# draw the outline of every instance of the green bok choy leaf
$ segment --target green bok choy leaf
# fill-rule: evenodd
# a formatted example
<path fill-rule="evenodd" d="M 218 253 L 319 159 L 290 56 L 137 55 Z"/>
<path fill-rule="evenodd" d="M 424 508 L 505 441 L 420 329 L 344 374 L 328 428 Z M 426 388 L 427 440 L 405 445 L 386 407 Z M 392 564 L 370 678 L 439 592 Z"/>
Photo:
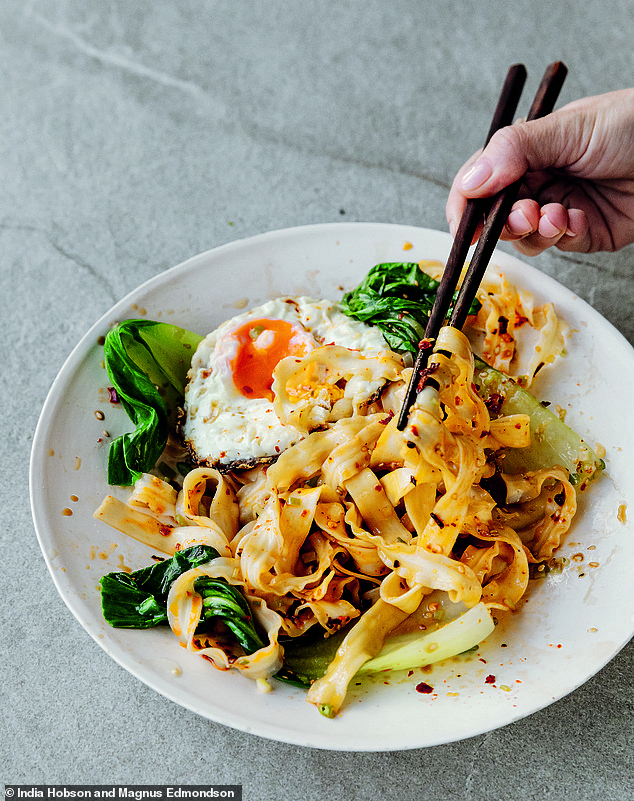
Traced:
<path fill-rule="evenodd" d="M 104 619 L 113 627 L 141 629 L 154 627 L 167 623 L 167 600 L 172 583 L 186 572 L 207 563 L 219 555 L 214 548 L 204 545 L 196 545 L 176 553 L 169 559 L 130 573 L 118 572 L 108 574 L 101 579 L 101 600 Z M 223 578 L 215 578 L 202 575 L 194 581 L 194 591 L 202 597 L 202 612 L 197 631 L 205 631 L 220 619 L 232 633 L 246 653 L 253 653 L 264 645 L 254 624 L 249 604 L 239 588 L 231 585 Z"/>
<path fill-rule="evenodd" d="M 219 617 L 234 635 L 237 641 L 247 654 L 252 653 L 265 646 L 255 627 L 250 607 L 245 597 L 238 588 L 228 583 L 225 579 L 201 576 L 194 583 L 194 589 L 203 599 L 203 609 L 198 629 L 204 629 L 206 623 L 212 623 Z"/>
<path fill-rule="evenodd" d="M 150 628 L 167 622 L 167 614 L 166 603 L 171 585 L 179 576 L 191 569 L 207 563 L 220 555 L 214 548 L 204 545 L 196 545 L 175 553 L 173 557 L 130 573 L 122 572 L 108 573 L 100 581 L 103 618 L 111 625 L 118 628 Z"/>
<path fill-rule="evenodd" d="M 345 294 L 341 302 L 343 311 L 349 316 L 371 325 L 377 326 L 382 332 L 390 348 L 396 351 L 417 352 L 419 342 L 424 336 L 426 324 L 435 299 L 439 283 L 422 271 L 417 263 L 397 263 L 378 263 L 368 273 L 364 280 L 352 291 Z M 475 314 L 481 305 L 475 300 L 471 311 Z"/>
<path fill-rule="evenodd" d="M 202 337 L 190 331 L 170 324 L 141 319 L 123 321 L 107 333 L 104 346 L 105 366 L 118 399 L 135 426 L 135 430 L 120 436 L 111 443 L 108 458 L 108 484 L 127 486 L 134 483 L 142 473 L 153 469 L 167 442 L 169 416 L 183 395 L 192 356 Z"/>

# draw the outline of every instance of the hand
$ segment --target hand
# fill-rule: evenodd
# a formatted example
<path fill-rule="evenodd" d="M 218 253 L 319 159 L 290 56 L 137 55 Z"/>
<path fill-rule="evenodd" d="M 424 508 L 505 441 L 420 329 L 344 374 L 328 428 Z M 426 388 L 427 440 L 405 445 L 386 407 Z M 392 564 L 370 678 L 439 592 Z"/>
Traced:
<path fill-rule="evenodd" d="M 601 250 L 614 251 L 634 241 L 634 88 L 574 101 L 540 120 L 516 123 L 497 132 L 484 150 L 474 154 L 457 173 L 450 191 L 446 209 L 450 230 L 455 233 L 467 199 L 494 195 L 526 173 L 518 198 L 509 215 L 501 239 L 513 242 L 516 248 L 525 255 L 536 255 L 552 245 L 564 251 L 591 252 Z"/>

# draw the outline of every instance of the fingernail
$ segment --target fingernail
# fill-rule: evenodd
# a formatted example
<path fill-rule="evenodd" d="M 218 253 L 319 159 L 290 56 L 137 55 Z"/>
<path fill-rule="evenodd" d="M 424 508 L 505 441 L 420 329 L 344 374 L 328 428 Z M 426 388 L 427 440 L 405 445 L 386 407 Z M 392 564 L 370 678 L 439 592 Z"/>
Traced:
<path fill-rule="evenodd" d="M 456 223 L 452 220 L 450 221 L 449 222 L 449 228 L 450 234 L 454 239 L 456 234 L 457 228 Z"/>
<path fill-rule="evenodd" d="M 509 215 L 507 222 L 507 229 L 514 235 L 523 236 L 532 232 L 532 227 L 524 213 L 521 209 L 514 209 Z"/>
<path fill-rule="evenodd" d="M 491 175 L 493 171 L 489 162 L 485 159 L 479 159 L 471 166 L 463 176 L 461 182 L 462 188 L 466 191 L 474 190 L 480 187 Z"/>
<path fill-rule="evenodd" d="M 561 230 L 556 227 L 548 218 L 545 214 L 540 218 L 539 227 L 539 232 L 543 237 L 548 238 L 553 238 L 561 234 Z"/>

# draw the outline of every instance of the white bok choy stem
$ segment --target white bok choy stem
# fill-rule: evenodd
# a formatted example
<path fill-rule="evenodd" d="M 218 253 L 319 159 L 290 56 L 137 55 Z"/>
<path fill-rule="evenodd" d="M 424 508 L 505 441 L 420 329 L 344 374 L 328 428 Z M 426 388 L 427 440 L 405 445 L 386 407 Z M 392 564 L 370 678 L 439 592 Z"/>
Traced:
<path fill-rule="evenodd" d="M 388 669 L 399 670 L 420 667 L 444 660 L 469 650 L 478 645 L 491 634 L 495 627 L 492 616 L 484 604 L 480 602 L 452 621 L 434 631 L 424 634 L 418 632 L 396 635 L 387 640 L 379 655 L 369 660 L 358 669 L 357 675 L 369 674 Z"/>

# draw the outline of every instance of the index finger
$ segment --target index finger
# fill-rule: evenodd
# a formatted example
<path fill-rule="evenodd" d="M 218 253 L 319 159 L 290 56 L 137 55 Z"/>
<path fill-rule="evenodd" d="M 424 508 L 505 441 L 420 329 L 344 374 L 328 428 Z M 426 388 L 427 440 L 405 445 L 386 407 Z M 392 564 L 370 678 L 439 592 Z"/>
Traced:
<path fill-rule="evenodd" d="M 461 189 L 462 176 L 477 159 L 483 150 L 479 150 L 470 157 L 457 172 L 449 192 L 446 204 L 446 217 L 452 237 L 455 235 L 460 221 L 464 212 L 469 197 Z M 482 225 L 480 225 L 473 240 L 475 242 L 481 233 Z"/>

